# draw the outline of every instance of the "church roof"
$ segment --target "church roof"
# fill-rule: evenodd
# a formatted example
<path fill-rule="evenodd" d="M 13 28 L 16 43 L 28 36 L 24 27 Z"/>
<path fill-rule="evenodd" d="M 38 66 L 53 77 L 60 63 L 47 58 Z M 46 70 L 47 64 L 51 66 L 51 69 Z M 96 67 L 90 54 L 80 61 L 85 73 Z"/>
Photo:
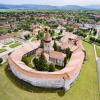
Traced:
<path fill-rule="evenodd" d="M 64 53 L 55 51 L 50 51 L 49 54 L 50 57 L 56 59 L 60 59 L 64 60 L 64 59 L 66 55 Z"/>

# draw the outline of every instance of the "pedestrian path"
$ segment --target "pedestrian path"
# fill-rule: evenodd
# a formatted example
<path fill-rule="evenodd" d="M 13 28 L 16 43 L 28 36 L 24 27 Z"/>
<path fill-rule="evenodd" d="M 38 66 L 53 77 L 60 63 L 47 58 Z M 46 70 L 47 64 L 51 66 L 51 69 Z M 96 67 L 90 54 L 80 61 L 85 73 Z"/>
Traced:
<path fill-rule="evenodd" d="M 98 56 L 97 58 L 96 47 L 94 44 L 94 49 L 95 55 L 97 66 L 97 71 L 99 84 L 99 93 L 100 91 L 100 58 Z"/>

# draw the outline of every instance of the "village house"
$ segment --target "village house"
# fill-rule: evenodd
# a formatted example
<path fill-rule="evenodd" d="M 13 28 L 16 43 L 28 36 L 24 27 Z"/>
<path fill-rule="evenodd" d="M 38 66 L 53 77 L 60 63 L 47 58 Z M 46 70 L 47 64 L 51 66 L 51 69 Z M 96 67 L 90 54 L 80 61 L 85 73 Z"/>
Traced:
<path fill-rule="evenodd" d="M 25 39 L 25 36 L 30 35 L 31 35 L 31 32 L 29 31 L 22 31 L 19 36 L 20 38 Z"/>
<path fill-rule="evenodd" d="M 33 30 L 32 34 L 34 35 L 38 35 L 38 32 L 42 30 L 42 26 L 38 25 L 39 24 L 35 25 L 33 23 L 31 27 Z"/>
<path fill-rule="evenodd" d="M 4 35 L 0 36 L 0 43 L 3 44 L 4 44 L 14 41 L 14 39 L 9 35 Z"/>
<path fill-rule="evenodd" d="M 61 29 L 64 33 L 66 30 L 66 28 L 62 27 L 64 26 L 59 25 L 55 30 L 55 32 L 60 33 Z"/>

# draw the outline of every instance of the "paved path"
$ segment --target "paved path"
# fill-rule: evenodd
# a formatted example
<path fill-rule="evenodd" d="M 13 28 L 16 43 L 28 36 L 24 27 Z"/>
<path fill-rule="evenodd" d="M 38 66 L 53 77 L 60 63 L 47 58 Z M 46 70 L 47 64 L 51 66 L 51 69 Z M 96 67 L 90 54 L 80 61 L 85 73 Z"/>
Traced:
<path fill-rule="evenodd" d="M 97 67 L 98 75 L 99 87 L 99 93 L 100 91 L 100 58 L 96 61 L 97 63 Z"/>
<path fill-rule="evenodd" d="M 100 91 L 100 58 L 98 56 L 97 58 L 96 47 L 94 43 L 94 49 L 95 55 L 97 66 L 97 71 L 99 84 L 99 93 Z"/>
<path fill-rule="evenodd" d="M 94 43 L 93 47 L 94 45 L 94 51 L 96 60 L 97 62 L 98 56 L 97 58 L 96 47 Z"/>

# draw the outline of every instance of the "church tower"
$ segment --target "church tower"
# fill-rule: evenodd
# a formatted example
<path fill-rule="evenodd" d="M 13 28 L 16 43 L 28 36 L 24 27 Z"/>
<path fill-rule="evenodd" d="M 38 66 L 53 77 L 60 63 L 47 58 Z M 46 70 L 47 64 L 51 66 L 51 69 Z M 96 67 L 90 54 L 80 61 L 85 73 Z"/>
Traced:
<path fill-rule="evenodd" d="M 47 30 L 45 34 L 44 45 L 44 51 L 48 53 L 49 53 L 51 46 L 51 39 L 50 35 L 48 31 Z"/>

